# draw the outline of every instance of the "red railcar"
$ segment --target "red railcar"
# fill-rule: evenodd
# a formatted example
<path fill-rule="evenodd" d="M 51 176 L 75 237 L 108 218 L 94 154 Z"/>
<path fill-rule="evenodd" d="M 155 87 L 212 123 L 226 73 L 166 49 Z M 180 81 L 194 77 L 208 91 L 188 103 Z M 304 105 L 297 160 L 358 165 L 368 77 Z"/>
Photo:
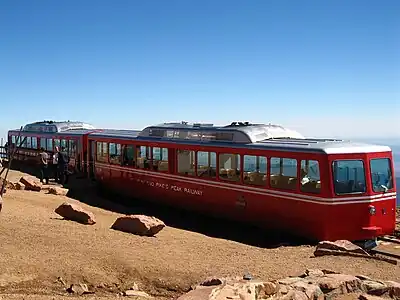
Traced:
<path fill-rule="evenodd" d="M 209 124 L 166 123 L 156 126 L 149 126 L 141 131 L 119 130 L 76 130 L 81 147 L 79 151 L 84 170 L 89 169 L 88 175 L 107 188 L 123 194 L 178 206 L 184 208 L 251 223 L 267 228 L 276 228 L 315 240 L 334 240 L 339 239 L 366 240 L 393 233 L 395 226 L 396 192 L 391 149 L 385 146 L 358 144 L 343 140 L 306 138 L 297 132 L 273 125 L 238 123 L 220 127 Z M 46 133 L 46 139 L 62 139 L 64 135 L 73 138 L 75 132 L 70 129 L 63 132 Z M 16 135 L 17 131 L 11 131 L 10 135 Z"/>
<path fill-rule="evenodd" d="M 86 165 L 87 167 L 87 135 L 92 132 L 96 131 L 92 125 L 81 122 L 72 122 L 68 121 L 64 122 L 42 121 L 25 125 L 19 137 L 20 131 L 16 129 L 8 131 L 8 143 L 11 149 L 23 142 L 21 146 L 16 153 L 15 158 L 18 161 L 24 161 L 25 163 L 34 164 L 38 162 L 37 157 L 42 146 L 50 155 L 54 154 L 56 146 L 65 147 L 70 157 L 69 169 L 73 172 L 83 172 Z M 48 162 L 52 165 L 52 159 Z"/>
<path fill-rule="evenodd" d="M 141 131 L 108 131 L 92 133 L 88 136 L 91 158 L 90 174 L 98 181 L 109 188 L 122 193 L 155 201 L 164 202 L 186 208 L 252 223 L 268 228 L 274 227 L 316 240 L 331 240 L 340 239 L 359 240 L 372 239 L 378 236 L 393 233 L 395 226 L 395 216 L 396 196 L 391 149 L 384 146 L 357 144 L 348 141 L 328 139 L 307 139 L 297 133 L 278 126 L 242 123 L 221 127 L 172 123 L 148 127 Z"/>

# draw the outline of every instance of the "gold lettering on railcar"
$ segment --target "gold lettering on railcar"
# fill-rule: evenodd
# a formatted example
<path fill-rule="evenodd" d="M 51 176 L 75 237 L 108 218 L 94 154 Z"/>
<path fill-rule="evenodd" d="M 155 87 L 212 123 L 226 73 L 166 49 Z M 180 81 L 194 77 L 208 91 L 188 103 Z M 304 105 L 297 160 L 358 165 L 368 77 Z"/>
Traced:
<path fill-rule="evenodd" d="M 203 191 L 202 190 L 184 187 L 178 186 L 179 185 L 174 185 L 163 183 L 147 180 L 141 179 L 137 179 L 136 181 L 141 184 L 143 184 L 152 187 L 159 188 L 167 190 L 171 190 L 171 191 L 184 193 L 192 195 L 197 195 L 201 196 L 203 195 Z"/>

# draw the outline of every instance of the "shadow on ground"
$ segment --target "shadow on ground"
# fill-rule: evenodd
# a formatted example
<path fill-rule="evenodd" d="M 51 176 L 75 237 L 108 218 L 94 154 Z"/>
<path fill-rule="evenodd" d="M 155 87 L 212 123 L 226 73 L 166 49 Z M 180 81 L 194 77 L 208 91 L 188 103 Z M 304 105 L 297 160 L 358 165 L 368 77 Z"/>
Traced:
<path fill-rule="evenodd" d="M 67 196 L 89 205 L 122 214 L 142 214 L 154 216 L 164 221 L 168 226 L 203 234 L 207 236 L 235 241 L 241 243 L 264 248 L 275 248 L 280 246 L 315 245 L 311 241 L 293 236 L 288 233 L 281 232 L 274 230 L 269 231 L 258 227 L 234 221 L 222 219 L 211 216 L 207 216 L 199 213 L 165 205 L 138 199 L 127 198 L 104 191 L 100 191 L 94 182 L 88 179 L 71 176 L 69 182 L 65 186 L 69 191 Z M 11 168 L 31 175 L 38 176 L 38 171 L 31 167 L 24 166 L 14 162 Z"/>

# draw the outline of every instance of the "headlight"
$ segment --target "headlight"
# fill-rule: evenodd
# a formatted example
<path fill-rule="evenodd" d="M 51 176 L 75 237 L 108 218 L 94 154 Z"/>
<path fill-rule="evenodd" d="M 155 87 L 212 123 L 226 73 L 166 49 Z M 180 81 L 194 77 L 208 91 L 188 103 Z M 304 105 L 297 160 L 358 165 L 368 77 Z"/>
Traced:
<path fill-rule="evenodd" d="M 370 215 L 375 215 L 376 213 L 376 208 L 372 205 L 369 206 L 369 211 Z"/>

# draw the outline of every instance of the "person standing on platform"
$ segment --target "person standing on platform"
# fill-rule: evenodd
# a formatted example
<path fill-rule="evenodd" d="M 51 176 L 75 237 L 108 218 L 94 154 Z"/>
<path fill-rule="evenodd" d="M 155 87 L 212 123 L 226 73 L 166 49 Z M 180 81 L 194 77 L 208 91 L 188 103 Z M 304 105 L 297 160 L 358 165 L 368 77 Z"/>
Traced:
<path fill-rule="evenodd" d="M 59 148 L 57 145 L 55 148 L 56 152 L 53 155 L 53 171 L 55 182 L 58 182 L 59 178 L 58 173 L 59 175 L 58 160 L 59 152 Z"/>
<path fill-rule="evenodd" d="M 47 185 L 49 183 L 48 168 L 48 155 L 44 149 L 45 148 L 41 147 L 39 156 L 40 172 L 40 181 L 42 184 L 44 179 L 45 180 Z"/>
<path fill-rule="evenodd" d="M 60 182 L 61 184 L 68 183 L 68 171 L 69 157 L 67 152 L 65 149 L 65 147 L 62 147 L 61 150 L 58 155 L 58 164 L 60 173 L 59 174 Z"/>

